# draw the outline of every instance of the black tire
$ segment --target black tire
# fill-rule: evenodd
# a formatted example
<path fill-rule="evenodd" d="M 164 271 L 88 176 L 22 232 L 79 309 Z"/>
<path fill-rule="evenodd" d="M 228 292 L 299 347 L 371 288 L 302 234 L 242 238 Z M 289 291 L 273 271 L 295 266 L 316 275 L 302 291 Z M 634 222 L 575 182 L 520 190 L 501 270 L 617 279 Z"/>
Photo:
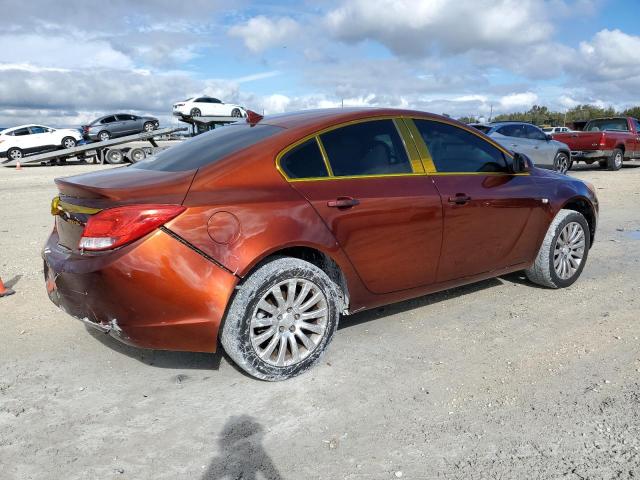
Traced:
<path fill-rule="evenodd" d="M 242 117 L 242 113 L 241 113 L 240 109 L 236 108 L 232 110 L 231 115 L 233 117 L 239 118 Z"/>
<path fill-rule="evenodd" d="M 556 216 L 549 227 L 538 253 L 535 261 L 531 268 L 525 270 L 525 274 L 530 281 L 539 285 L 555 289 L 568 287 L 574 283 L 579 277 L 586 263 L 590 246 L 590 232 L 588 223 L 582 214 L 572 210 L 562 209 Z M 575 222 L 581 227 L 584 238 L 582 257 L 578 266 L 575 271 L 567 278 L 561 278 L 558 273 L 554 265 L 556 247 L 559 238 L 566 226 Z"/>
<path fill-rule="evenodd" d="M 122 164 L 125 159 L 123 152 L 119 149 L 113 148 L 107 150 L 104 157 L 106 162 L 110 164 Z"/>
<path fill-rule="evenodd" d="M 279 381 L 291 378 L 304 372 L 318 362 L 332 338 L 338 325 L 340 300 L 339 289 L 324 271 L 312 264 L 295 258 L 278 257 L 259 267 L 240 284 L 230 304 L 220 335 L 221 342 L 226 352 L 236 365 L 255 378 L 270 381 Z M 321 293 L 318 301 L 319 305 L 326 305 L 327 318 L 323 320 L 323 331 L 314 338 L 315 348 L 305 349 L 298 332 L 306 329 L 299 324 L 305 320 L 293 320 L 292 316 L 296 312 L 279 314 L 276 306 L 270 304 L 275 311 L 268 312 L 258 308 L 258 304 L 268 296 L 278 285 L 293 279 L 304 282 Z M 264 328 L 281 333 L 273 333 L 263 341 L 263 344 L 273 341 L 276 347 L 268 357 L 273 358 L 281 349 L 284 337 L 284 350 L 292 362 L 293 354 L 288 339 L 291 337 L 305 357 L 299 362 L 281 366 L 274 365 L 261 358 L 252 343 L 251 336 L 266 333 L 251 324 L 253 317 L 266 319 L 272 323 Z M 281 293 L 281 298 L 288 297 L 288 289 Z M 303 295 L 297 285 L 294 289 L 296 294 Z M 307 332 L 307 340 L 314 335 Z M 288 321 L 290 327 L 282 327 Z M 303 300 L 302 304 L 312 300 Z M 318 305 L 312 303 L 313 309 Z M 263 353 L 269 348 L 265 347 Z"/>
<path fill-rule="evenodd" d="M 110 139 L 111 137 L 110 133 L 109 132 L 105 130 L 106 131 L 100 131 L 97 136 L 99 141 L 106 141 Z"/>
<path fill-rule="evenodd" d="M 607 168 L 608 165 L 608 161 L 606 160 L 602 160 L 598 162 L 600 168 L 604 169 Z"/>
<path fill-rule="evenodd" d="M 14 147 L 7 150 L 7 158 L 18 161 L 22 159 L 24 156 L 23 152 L 20 148 Z"/>
<path fill-rule="evenodd" d="M 77 144 L 77 141 L 72 137 L 64 137 L 61 142 L 61 147 L 64 149 L 74 148 Z"/>
<path fill-rule="evenodd" d="M 192 108 L 190 112 L 190 116 L 193 117 L 197 117 L 201 116 L 201 110 L 197 108 Z"/>
<path fill-rule="evenodd" d="M 607 169 L 611 171 L 615 171 L 619 170 L 622 166 L 624 155 L 623 151 L 617 148 L 613 150 L 611 156 L 607 160 Z"/>
<path fill-rule="evenodd" d="M 144 132 L 150 132 L 154 130 L 155 128 L 155 126 L 153 122 L 146 122 L 145 124 L 144 122 L 143 128 Z"/>
<path fill-rule="evenodd" d="M 559 173 L 566 174 L 568 170 L 569 170 L 571 166 L 571 162 L 570 157 L 567 153 L 563 152 L 558 152 L 554 160 L 554 170 Z"/>
<path fill-rule="evenodd" d="M 145 159 L 146 157 L 146 152 L 141 148 L 136 147 L 131 149 L 127 152 L 127 157 L 130 161 L 132 163 L 136 163 Z"/>

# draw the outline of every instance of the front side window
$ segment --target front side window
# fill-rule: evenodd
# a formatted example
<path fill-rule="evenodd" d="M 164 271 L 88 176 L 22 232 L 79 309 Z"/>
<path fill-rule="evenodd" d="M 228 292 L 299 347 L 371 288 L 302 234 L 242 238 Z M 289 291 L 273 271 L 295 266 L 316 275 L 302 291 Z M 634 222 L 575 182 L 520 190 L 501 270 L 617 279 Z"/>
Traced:
<path fill-rule="evenodd" d="M 412 173 L 412 168 L 400 136 L 393 121 L 385 119 L 368 121 L 346 126 L 324 133 L 320 137 L 333 172 L 334 176 L 356 176 Z"/>
<path fill-rule="evenodd" d="M 526 133 L 523 125 L 517 124 L 510 124 L 499 128 L 496 132 L 502 135 L 515 138 L 526 138 Z"/>
<path fill-rule="evenodd" d="M 280 160 L 280 165 L 282 169 L 290 179 L 315 178 L 327 177 L 328 173 L 319 147 L 315 138 L 313 138 L 289 150 Z"/>
<path fill-rule="evenodd" d="M 456 172 L 460 173 L 469 172 L 509 172 L 504 155 L 498 148 L 479 137 L 459 127 L 439 122 L 427 120 L 414 120 L 416 126 L 426 144 L 438 172 Z"/>
<path fill-rule="evenodd" d="M 531 125 L 525 125 L 524 128 L 525 130 L 526 138 L 533 140 L 537 140 L 542 141 L 546 140 L 546 137 L 542 131 L 535 127 Z"/>
<path fill-rule="evenodd" d="M 126 114 L 120 114 L 118 115 L 117 116 L 118 120 L 123 121 L 129 121 L 137 119 L 132 115 Z"/>
<path fill-rule="evenodd" d="M 48 131 L 49 130 L 44 127 L 40 126 L 31 126 L 33 127 L 29 127 L 31 134 L 36 134 L 47 133 Z"/>

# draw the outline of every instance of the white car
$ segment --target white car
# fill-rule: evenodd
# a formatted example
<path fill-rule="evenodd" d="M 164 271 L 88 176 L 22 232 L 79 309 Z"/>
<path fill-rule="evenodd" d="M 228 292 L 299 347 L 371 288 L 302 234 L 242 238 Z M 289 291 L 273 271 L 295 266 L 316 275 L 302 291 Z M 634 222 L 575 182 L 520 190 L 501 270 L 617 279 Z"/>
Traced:
<path fill-rule="evenodd" d="M 574 131 L 566 127 L 546 127 L 541 129 L 547 134 L 551 135 L 559 133 L 568 133 Z"/>
<path fill-rule="evenodd" d="M 238 105 L 225 103 L 216 98 L 205 96 L 200 97 L 193 97 L 177 103 L 173 104 L 173 115 L 177 116 L 192 117 L 210 116 L 231 117 L 246 117 L 246 110 L 242 107 Z"/>
<path fill-rule="evenodd" d="M 74 148 L 82 138 L 80 131 L 72 129 L 56 129 L 49 127 L 39 125 L 29 124 L 10 128 L 0 131 L 0 163 L 7 163 L 11 161 L 18 161 L 28 154 L 37 153 L 59 149 Z"/>

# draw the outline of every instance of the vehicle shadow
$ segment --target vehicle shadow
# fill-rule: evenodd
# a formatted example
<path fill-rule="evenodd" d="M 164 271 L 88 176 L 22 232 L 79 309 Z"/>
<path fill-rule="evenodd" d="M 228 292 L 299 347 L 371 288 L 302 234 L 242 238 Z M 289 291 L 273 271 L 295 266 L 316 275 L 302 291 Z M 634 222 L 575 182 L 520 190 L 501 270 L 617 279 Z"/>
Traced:
<path fill-rule="evenodd" d="M 247 480 L 255 480 L 259 478 L 270 480 L 281 480 L 282 478 L 273 462 L 263 447 L 264 428 L 253 417 L 246 415 L 232 417 L 227 421 L 218 439 L 219 454 L 211 460 L 208 469 L 202 476 L 202 480 L 214 480 L 223 479 L 234 480 L 238 479 Z"/>
<path fill-rule="evenodd" d="M 405 301 L 380 307 L 351 315 L 341 317 L 338 329 L 342 329 L 347 328 L 378 319 L 422 307 L 433 305 L 443 301 L 454 300 L 465 295 L 502 285 L 504 283 L 498 278 L 492 278 L 483 281 L 434 293 Z"/>
<path fill-rule="evenodd" d="M 160 368 L 175 369 L 218 370 L 223 355 L 220 347 L 216 353 L 204 353 L 143 349 L 127 345 L 113 338 L 109 335 L 90 327 L 85 327 L 91 336 L 107 347 L 147 365 Z"/>

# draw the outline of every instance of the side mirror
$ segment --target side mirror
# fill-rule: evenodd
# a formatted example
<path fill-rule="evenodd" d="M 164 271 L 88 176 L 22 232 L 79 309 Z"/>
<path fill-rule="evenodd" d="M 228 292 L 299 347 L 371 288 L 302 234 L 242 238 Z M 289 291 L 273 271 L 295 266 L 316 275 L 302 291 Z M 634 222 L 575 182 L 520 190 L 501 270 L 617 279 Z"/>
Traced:
<path fill-rule="evenodd" d="M 529 170 L 531 164 L 528 158 L 524 155 L 516 152 L 513 157 L 512 164 L 512 169 L 513 173 L 521 173 L 525 172 Z"/>
<path fill-rule="evenodd" d="M 545 134 L 546 139 L 547 141 L 551 141 L 553 138 L 551 134 Z"/>

